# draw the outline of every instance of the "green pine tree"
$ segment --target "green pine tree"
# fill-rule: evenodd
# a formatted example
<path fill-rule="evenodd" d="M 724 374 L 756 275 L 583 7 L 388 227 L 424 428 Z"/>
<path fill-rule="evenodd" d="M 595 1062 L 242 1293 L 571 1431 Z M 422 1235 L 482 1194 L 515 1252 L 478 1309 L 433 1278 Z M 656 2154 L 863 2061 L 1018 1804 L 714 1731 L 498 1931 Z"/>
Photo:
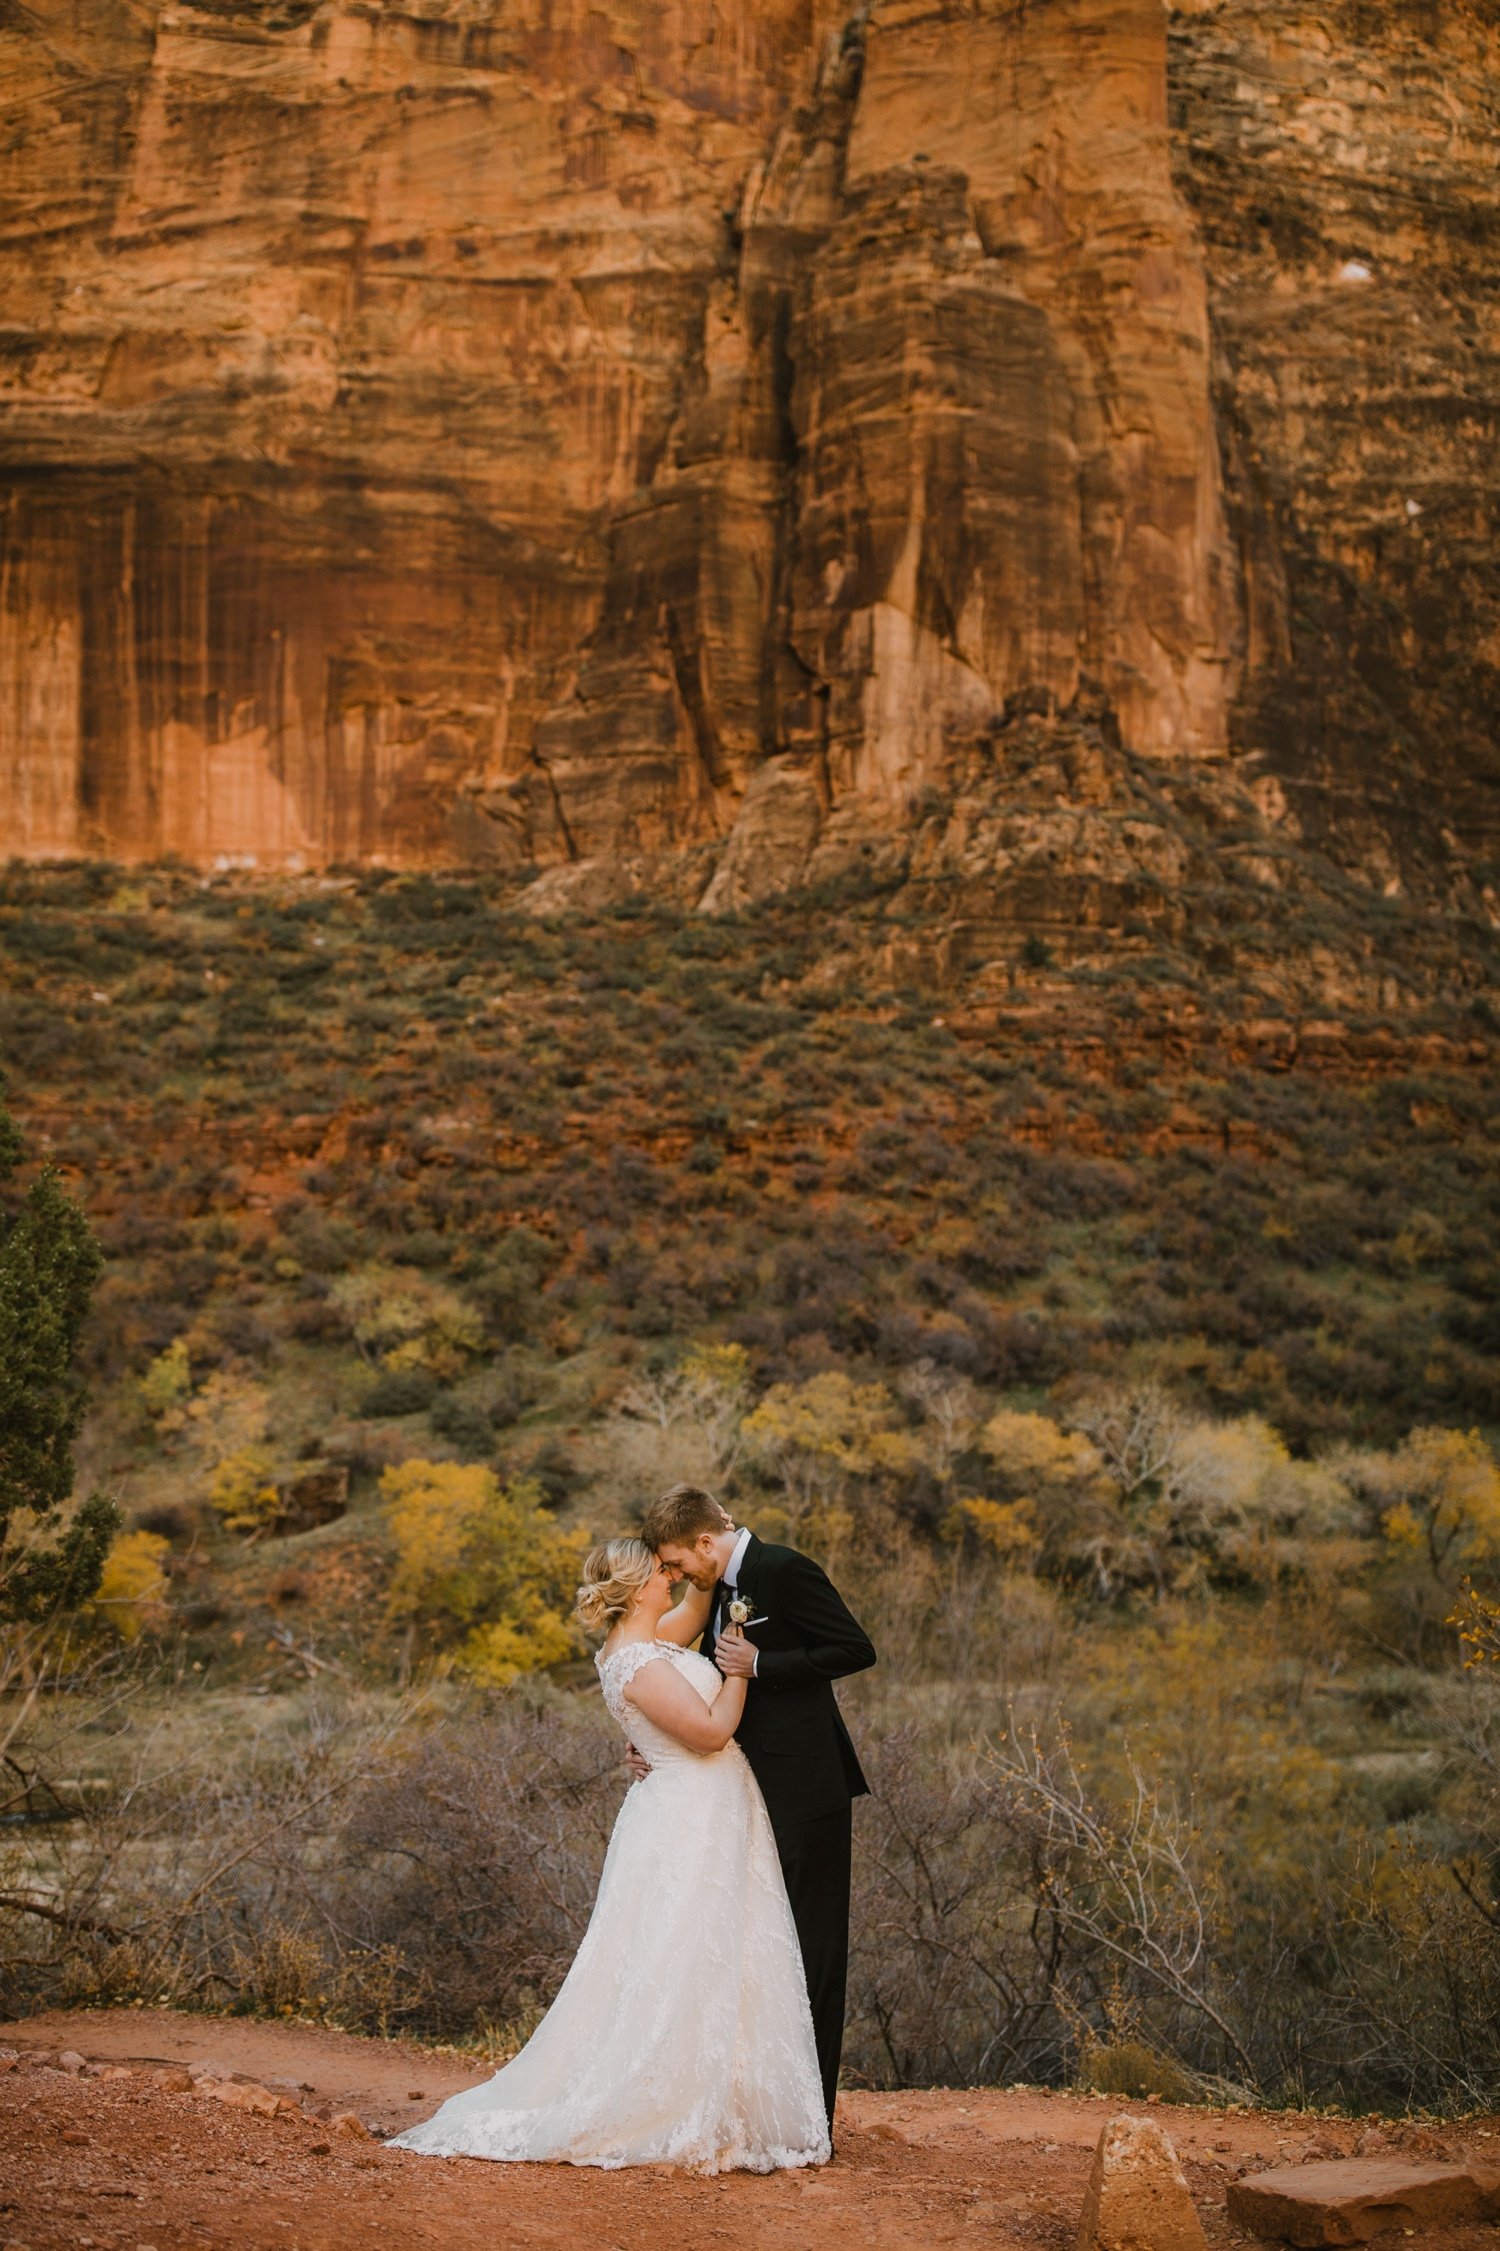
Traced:
<path fill-rule="evenodd" d="M 24 1143 L 4 1104 L 0 1083 L 0 1617 L 34 1620 L 74 1608 L 95 1593 L 119 1515 L 111 1502 L 96 1493 L 71 1510 L 73 1447 L 86 1402 L 74 1365 L 78 1342 L 103 1258 L 81 1209 L 66 1193 L 49 1165 L 21 1195 L 7 1194 L 24 1158 Z"/>

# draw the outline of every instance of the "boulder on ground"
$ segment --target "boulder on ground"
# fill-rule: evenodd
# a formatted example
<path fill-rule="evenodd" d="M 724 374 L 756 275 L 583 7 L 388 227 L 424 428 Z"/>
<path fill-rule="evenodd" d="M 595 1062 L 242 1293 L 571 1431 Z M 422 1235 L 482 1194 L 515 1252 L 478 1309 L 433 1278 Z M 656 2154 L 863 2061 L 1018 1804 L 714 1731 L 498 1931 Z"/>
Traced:
<path fill-rule="evenodd" d="M 1156 2122 L 1125 2115 L 1109 2120 L 1100 2136 L 1077 2237 L 1077 2251 L 1207 2251 L 1206 2239 L 1172 2142 Z"/>
<path fill-rule="evenodd" d="M 353 2112 L 346 2111 L 335 2114 L 328 2122 L 328 2132 L 359 2140 L 369 2140 L 373 2138 L 364 2123 Z"/>
<path fill-rule="evenodd" d="M 326 1461 L 298 1474 L 279 1486 L 278 1512 L 272 1529 L 280 1535 L 316 1529 L 347 1513 L 350 1470 L 346 1461 Z"/>
<path fill-rule="evenodd" d="M 1361 2244 L 1388 2230 L 1410 2230 L 1500 2217 L 1500 2166 L 1477 2164 L 1414 2163 L 1358 2157 L 1268 2170 L 1232 2184 L 1227 2194 L 1230 2220 L 1264 2239 L 1283 2241 L 1306 2251 Z"/>

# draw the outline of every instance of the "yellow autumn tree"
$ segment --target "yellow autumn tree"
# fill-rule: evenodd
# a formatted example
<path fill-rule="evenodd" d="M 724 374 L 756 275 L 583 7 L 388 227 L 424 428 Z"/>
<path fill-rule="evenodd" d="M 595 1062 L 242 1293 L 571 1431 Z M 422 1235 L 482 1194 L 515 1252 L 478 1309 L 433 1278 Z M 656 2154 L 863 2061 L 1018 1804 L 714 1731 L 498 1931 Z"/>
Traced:
<path fill-rule="evenodd" d="M 1457 1629 L 1465 1669 L 1473 1671 L 1500 1665 L 1500 1603 L 1481 1593 L 1467 1578 L 1461 1587 L 1459 1603 L 1445 1622 Z"/>
<path fill-rule="evenodd" d="M 331 1302 L 341 1311 L 364 1355 L 393 1371 L 422 1367 L 443 1382 L 453 1380 L 484 1341 L 480 1313 L 452 1289 L 414 1268 L 372 1261 L 339 1278 L 330 1291 Z"/>
<path fill-rule="evenodd" d="M 268 1388 L 249 1375 L 228 1370 L 213 1372 L 187 1402 L 184 1411 L 195 1444 L 203 1458 L 214 1463 L 265 1440 L 271 1426 L 271 1400 Z"/>
<path fill-rule="evenodd" d="M 137 1395 L 144 1411 L 158 1433 L 164 1436 L 181 1430 L 185 1423 L 185 1403 L 193 1388 L 187 1340 L 180 1336 L 153 1359 L 137 1383 Z"/>
<path fill-rule="evenodd" d="M 1024 1569 L 1034 1562 L 1042 1544 L 1034 1502 L 1027 1497 L 1008 1502 L 978 1497 L 957 1501 L 942 1522 L 943 1538 L 963 1553 L 984 1555 L 998 1560 L 1006 1569 Z"/>
<path fill-rule="evenodd" d="M 486 1685 L 505 1686 L 522 1674 L 545 1669 L 578 1653 L 583 1644 L 569 1613 L 589 1535 L 559 1528 L 543 1507 L 540 1486 L 524 1478 L 505 1485 L 485 1466 L 415 1459 L 387 1469 L 380 1480 L 397 1555 L 389 1593 L 390 1613 L 426 1625 L 450 1663 Z"/>
<path fill-rule="evenodd" d="M 826 1371 L 797 1384 L 774 1384 L 742 1425 L 747 1445 L 782 1493 L 786 1531 L 794 1534 L 811 1515 L 844 1514 L 840 1506 L 862 1487 L 868 1497 L 891 1492 L 922 1463 L 921 1443 L 903 1426 L 898 1405 L 883 1384 L 859 1384 L 840 1371 Z"/>
<path fill-rule="evenodd" d="M 1003 1408 L 989 1417 L 978 1435 L 978 1448 L 992 1461 L 1006 1489 L 1005 1499 L 988 1504 L 1008 1511 L 1003 1517 L 973 1513 L 977 1504 L 968 1504 L 969 1518 L 950 1521 L 949 1533 L 998 1554 L 1007 1548 L 1015 1562 L 1037 1560 L 1055 1574 L 1070 1575 L 1087 1570 L 1111 1584 L 1132 1541 L 1097 1447 L 1082 1433 L 1065 1429 L 1046 1415 Z"/>
<path fill-rule="evenodd" d="M 275 1476 L 273 1457 L 266 1448 L 248 1444 L 222 1459 L 214 1469 L 209 1488 L 209 1502 L 228 1529 L 251 1535 L 269 1530 L 281 1511 L 281 1496 Z"/>
<path fill-rule="evenodd" d="M 1364 1456 L 1358 1466 L 1362 1485 L 1379 1510 L 1381 1527 L 1391 1547 L 1423 1555 L 1437 1581 L 1450 1584 L 1463 1569 L 1500 1557 L 1500 1466 L 1479 1432 L 1425 1426 L 1412 1431 L 1399 1448 L 1386 1455 Z"/>
<path fill-rule="evenodd" d="M 126 1642 L 135 1642 L 144 1631 L 159 1631 L 169 1621 L 168 1584 L 164 1566 L 170 1543 L 165 1538 L 142 1529 L 122 1531 L 113 1541 L 104 1565 L 100 1586 L 88 1606 L 90 1613 Z"/>
<path fill-rule="evenodd" d="M 1029 1412 L 999 1410 L 986 1421 L 979 1438 L 980 1448 L 1000 1467 L 1023 1484 L 1068 1485 L 1094 1479 L 1101 1468 L 1100 1455 L 1093 1443 L 1079 1432 L 1065 1430 L 1047 1416 Z"/>

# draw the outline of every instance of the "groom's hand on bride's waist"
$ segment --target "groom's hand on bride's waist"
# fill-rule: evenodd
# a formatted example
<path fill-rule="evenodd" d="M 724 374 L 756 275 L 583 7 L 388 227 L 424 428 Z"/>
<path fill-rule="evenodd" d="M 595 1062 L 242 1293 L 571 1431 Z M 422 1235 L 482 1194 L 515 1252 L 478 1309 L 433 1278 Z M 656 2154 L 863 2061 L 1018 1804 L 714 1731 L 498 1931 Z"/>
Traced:
<path fill-rule="evenodd" d="M 627 1743 L 625 1758 L 626 1767 L 632 1781 L 644 1780 L 652 1771 L 649 1761 L 642 1755 L 633 1743 Z"/>

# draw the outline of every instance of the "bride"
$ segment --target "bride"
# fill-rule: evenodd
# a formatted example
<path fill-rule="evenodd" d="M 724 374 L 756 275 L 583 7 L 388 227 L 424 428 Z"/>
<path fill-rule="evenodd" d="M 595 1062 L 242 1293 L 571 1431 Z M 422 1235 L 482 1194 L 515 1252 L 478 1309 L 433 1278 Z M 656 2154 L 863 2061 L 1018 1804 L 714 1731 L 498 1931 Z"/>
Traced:
<path fill-rule="evenodd" d="M 687 1648 L 708 1622 L 709 1593 L 692 1587 L 673 1608 L 670 1574 L 643 1541 L 622 1537 L 594 1550 L 587 1560 L 576 1613 L 586 1628 L 608 1630 L 596 1662 L 607 1709 L 650 1763 L 650 1772 L 630 1789 L 615 1823 L 589 1928 L 555 2001 L 527 2046 L 489 2081 L 452 2097 L 430 2119 L 395 2138 L 394 2146 L 437 2155 L 619 2167 L 665 2162 L 705 2173 L 802 2167 L 826 2162 L 830 2148 L 810 2007 L 796 1932 L 765 1803 L 734 1733 L 743 1711 L 746 1679 L 722 1677 L 713 1662 Z"/>

